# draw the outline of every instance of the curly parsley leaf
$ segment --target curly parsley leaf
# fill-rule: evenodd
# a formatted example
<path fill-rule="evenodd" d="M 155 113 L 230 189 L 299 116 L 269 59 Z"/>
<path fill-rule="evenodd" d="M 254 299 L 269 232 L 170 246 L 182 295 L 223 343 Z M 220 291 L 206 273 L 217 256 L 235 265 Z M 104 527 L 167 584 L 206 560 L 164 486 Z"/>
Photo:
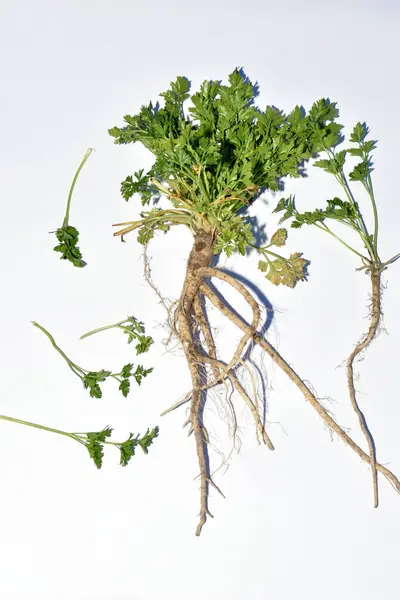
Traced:
<path fill-rule="evenodd" d="M 143 206 L 150 203 L 150 199 L 156 200 L 159 196 L 159 191 L 151 182 L 152 173 L 151 171 L 145 174 L 143 168 L 132 175 L 128 176 L 121 184 L 121 195 L 127 202 L 134 194 L 139 194 L 141 198 L 141 202 Z"/>
<path fill-rule="evenodd" d="M 133 433 L 131 433 L 126 441 L 117 445 L 120 450 L 120 463 L 122 466 L 126 466 L 134 454 L 135 456 L 136 447 L 140 446 L 144 453 L 148 455 L 148 449 L 151 445 L 156 437 L 158 436 L 159 430 L 158 425 L 151 430 L 148 428 L 145 434 L 141 437 L 137 436 L 135 438 Z"/>
<path fill-rule="evenodd" d="M 145 369 L 142 365 L 138 365 L 136 369 L 132 374 L 132 375 L 135 379 L 138 385 L 141 385 L 142 379 L 144 378 L 153 371 L 153 368 L 151 368 Z"/>
<path fill-rule="evenodd" d="M 130 391 L 130 383 L 129 379 L 124 379 L 120 382 L 119 389 L 124 397 L 127 397 Z"/>
<path fill-rule="evenodd" d="M 74 226 L 66 225 L 56 230 L 55 234 L 60 244 L 54 247 L 54 251 L 62 253 L 61 259 L 68 260 L 76 267 L 83 268 L 86 264 L 82 258 L 81 252 L 78 246 L 79 232 Z"/>
<path fill-rule="evenodd" d="M 102 392 L 99 383 L 103 382 L 111 375 L 111 371 L 101 370 L 97 372 L 91 371 L 86 373 L 83 377 L 83 382 L 85 389 L 89 388 L 91 397 L 100 398 L 102 397 Z"/>
<path fill-rule="evenodd" d="M 229 257 L 237 250 L 241 255 L 245 255 L 246 249 L 250 244 L 254 243 L 253 235 L 251 231 L 251 227 L 250 223 L 245 223 L 242 217 L 238 216 L 235 216 L 225 223 L 219 223 L 220 232 L 217 238 L 214 248 L 214 255 L 223 252 Z"/>
<path fill-rule="evenodd" d="M 137 443 L 136 438 L 133 438 L 134 434 L 130 433 L 129 438 L 124 442 L 118 445 L 120 452 L 120 466 L 126 466 L 130 460 L 135 454 L 136 446 L 137 448 Z"/>
<path fill-rule="evenodd" d="M 108 426 L 99 432 L 89 432 L 85 434 L 71 434 L 71 436 L 83 442 L 88 450 L 90 456 L 99 470 L 102 466 L 104 451 L 104 443 L 116 446 L 120 452 L 120 466 L 127 466 L 130 460 L 135 454 L 138 445 L 146 455 L 148 450 L 159 433 L 159 427 L 157 426 L 152 429 L 147 429 L 146 433 L 142 436 L 138 435 L 130 434 L 127 440 L 121 443 L 109 441 L 111 435 L 113 430 Z"/>
<path fill-rule="evenodd" d="M 197 92 L 189 95 L 190 85 L 186 78 L 179 76 L 161 96 L 164 100 L 164 105 L 150 103 L 141 107 L 138 115 L 125 115 L 123 127 L 113 127 L 109 132 L 116 144 L 140 143 L 154 155 L 154 164 L 146 175 L 141 171 L 127 178 L 123 186 L 123 197 L 129 197 L 141 187 L 146 188 L 146 200 L 152 196 L 150 186 L 155 186 L 173 205 L 176 214 L 168 219 L 148 217 L 139 230 L 138 243 L 146 244 L 158 229 L 167 231 L 172 223 L 184 223 L 195 234 L 205 221 L 215 228 L 217 235 L 215 253 L 224 252 L 230 257 L 236 250 L 242 255 L 254 241 L 249 228 L 245 226 L 238 212 L 246 207 L 266 189 L 276 191 L 280 189 L 280 180 L 284 177 L 300 177 L 304 172 L 303 163 L 317 153 L 338 143 L 342 126 L 335 121 L 339 113 L 334 104 L 324 98 L 314 103 L 308 114 L 298 105 L 287 115 L 270 105 L 263 110 L 254 107 L 256 89 L 251 82 L 238 67 L 229 76 L 227 86 L 220 81 L 204 81 Z M 184 111 L 184 103 L 189 100 L 188 111 Z M 137 229 L 136 222 L 132 222 L 131 231 Z M 339 155 L 338 161 L 342 160 L 344 155 Z"/>
<path fill-rule="evenodd" d="M 100 432 L 88 432 L 86 435 L 87 440 L 86 440 L 85 444 L 88 450 L 90 456 L 99 470 L 101 467 L 104 454 L 103 450 L 104 446 L 103 445 L 106 439 L 110 437 L 112 433 L 112 429 L 108 426 Z"/>
<path fill-rule="evenodd" d="M 149 429 L 148 428 L 145 434 L 140 438 L 138 438 L 138 443 L 141 448 L 146 455 L 148 453 L 148 449 L 152 444 L 155 438 L 158 437 L 159 429 L 158 425 L 151 430 Z"/>

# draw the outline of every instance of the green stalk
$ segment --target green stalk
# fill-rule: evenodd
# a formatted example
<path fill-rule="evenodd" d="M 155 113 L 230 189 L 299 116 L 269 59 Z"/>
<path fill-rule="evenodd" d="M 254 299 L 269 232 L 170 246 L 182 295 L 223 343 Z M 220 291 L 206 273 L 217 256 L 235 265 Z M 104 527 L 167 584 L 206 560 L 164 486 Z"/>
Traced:
<path fill-rule="evenodd" d="M 63 227 L 67 226 L 69 221 L 69 217 L 71 201 L 75 185 L 79 175 L 84 165 L 88 159 L 90 155 L 94 149 L 90 147 L 86 152 L 75 174 L 69 193 L 67 203 L 66 212 L 63 223 Z"/>
<path fill-rule="evenodd" d="M 369 260 L 348 244 L 337 235 L 333 232 L 329 228 L 324 222 L 323 225 L 319 225 L 318 223 L 314 223 L 315 226 L 324 231 L 325 231 L 331 235 L 352 252 L 354 253 L 363 259 L 367 261 Z"/>
<path fill-rule="evenodd" d="M 171 196 L 171 194 L 169 190 L 155 178 L 151 178 L 151 183 L 158 189 L 167 196 L 167 198 Z M 190 211 L 192 210 L 192 207 L 182 199 L 180 198 L 179 197 L 179 202 L 186 208 Z"/>
<path fill-rule="evenodd" d="M 19 419 L 10 417 L 4 415 L 0 415 L 0 419 L 19 424 L 25 425 L 61 435 L 71 438 L 83 444 L 85 443 L 78 437 L 75 434 L 66 432 L 64 431 L 38 424 Z"/>
<path fill-rule="evenodd" d="M 368 172 L 367 182 L 363 181 L 364 186 L 368 193 L 371 200 L 373 210 L 374 224 L 374 249 L 376 257 L 378 258 L 378 244 L 377 246 L 378 238 L 378 228 L 379 224 L 377 207 L 376 202 L 374 196 L 372 181 L 370 174 Z"/>
<path fill-rule="evenodd" d="M 376 254 L 373 247 L 371 247 L 368 230 L 361 215 L 357 209 L 357 219 L 361 228 L 358 232 L 361 238 L 368 250 L 372 259 L 377 259 Z M 349 200 L 355 205 L 357 204 L 355 201 L 350 189 L 349 185 L 342 170 L 339 176 L 335 176 L 337 180 L 343 188 Z"/>
<path fill-rule="evenodd" d="M 90 331 L 82 335 L 79 339 L 81 339 L 81 340 L 99 332 L 114 328 L 120 328 L 127 331 L 131 332 L 128 328 L 122 327 L 122 325 L 126 320 L 126 319 L 122 321 L 115 324 L 103 326 Z"/>
<path fill-rule="evenodd" d="M 48 338 L 55 349 L 64 359 L 67 363 L 70 368 L 74 373 L 76 375 L 81 378 L 85 373 L 79 366 L 72 362 L 56 343 L 54 339 L 50 333 L 46 329 L 36 322 L 32 321 L 33 325 L 41 330 Z"/>
<path fill-rule="evenodd" d="M 372 249 L 370 244 L 368 230 L 366 226 L 362 217 L 357 208 L 357 219 L 359 223 L 360 227 L 359 235 L 367 248 L 370 254 L 371 258 L 377 260 L 377 257 L 373 247 Z M 349 185 L 347 181 L 346 177 L 342 169 L 338 174 L 333 174 L 338 182 L 343 188 L 349 201 L 356 206 L 357 204 L 355 201 Z M 333 151 L 329 148 L 326 148 L 322 137 L 319 131 L 319 136 L 322 143 L 325 151 L 330 159 L 334 160 L 335 156 Z"/>

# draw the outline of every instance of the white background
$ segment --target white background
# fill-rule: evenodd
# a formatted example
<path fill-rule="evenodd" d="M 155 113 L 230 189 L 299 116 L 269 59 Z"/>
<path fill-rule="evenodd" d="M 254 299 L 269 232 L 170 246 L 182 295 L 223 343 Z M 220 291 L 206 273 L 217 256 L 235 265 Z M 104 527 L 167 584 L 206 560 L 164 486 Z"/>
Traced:
<path fill-rule="evenodd" d="M 237 400 L 243 449 L 231 458 L 229 471 L 215 475 L 227 499 L 211 491 L 210 507 L 216 518 L 208 521 L 200 538 L 194 536 L 199 504 L 195 445 L 182 428 L 184 408 L 160 420 L 159 413 L 188 391 L 189 375 L 180 352 L 166 354 L 162 342 L 164 313 L 142 277 L 141 250 L 132 235 L 124 246 L 112 237 L 111 224 L 136 217 L 140 202 L 125 203 L 119 196 L 120 181 L 133 171 L 152 163 L 140 147 L 114 146 L 106 131 L 163 91 L 178 74 L 188 76 L 195 90 L 204 79 L 224 79 L 238 65 L 260 86 L 259 106 L 272 104 L 288 112 L 297 102 L 307 108 L 321 96 L 337 101 L 347 133 L 358 120 L 367 121 L 373 139 L 379 139 L 373 178 L 380 211 L 380 247 L 383 260 L 399 252 L 398 225 L 400 214 L 398 193 L 399 5 L 395 0 L 335 2 L 256 1 L 150 2 L 88 0 L 60 1 L 1 1 L 1 197 L 2 315 L 0 326 L 2 376 L 1 413 L 71 431 L 97 430 L 111 423 L 117 440 L 159 423 L 162 431 L 147 457 L 139 452 L 126 470 L 118 466 L 118 451 L 108 447 L 103 468 L 98 472 L 82 447 L 65 438 L 2 421 L 0 435 L 0 597 L 5 600 L 151 600 L 166 599 L 277 600 L 390 599 L 398 597 L 400 498 L 381 476 L 381 508 L 372 508 L 371 476 L 367 465 L 329 433 L 295 387 L 266 360 L 269 433 L 277 447 L 274 453 L 257 445 L 251 421 Z M 339 421 L 365 447 L 349 405 L 342 363 L 367 326 L 368 279 L 356 269 L 358 260 L 317 230 L 290 231 L 289 251 L 299 250 L 312 260 L 309 281 L 292 290 L 275 288 L 257 270 L 257 257 L 230 259 L 225 265 L 252 280 L 276 310 L 268 337 L 303 377 L 309 380 Z M 389 335 L 381 334 L 360 364 L 359 397 L 375 437 L 379 460 L 400 474 L 398 347 L 400 340 L 398 309 L 400 263 L 385 273 L 384 322 Z M 144 320 L 157 343 L 143 361 L 156 371 L 125 400 L 110 382 L 101 400 L 91 399 L 43 335 L 29 323 L 34 319 L 46 326 L 73 360 L 90 369 L 117 368 L 135 357 L 122 334 L 113 331 L 79 342 L 79 335 L 92 328 L 119 320 L 132 313 Z M 167 295 L 178 297 L 190 244 L 188 232 L 177 229 L 152 243 L 154 278 Z M 82 271 L 58 260 L 50 232 L 61 225 L 68 189 L 81 157 L 89 146 L 96 148 L 80 177 L 73 200 L 71 222 L 81 230 L 80 246 L 89 265 Z M 290 180 L 286 187 L 303 210 L 315 208 L 339 192 L 332 177 L 309 166 L 309 180 Z M 273 234 L 278 220 L 269 215 L 279 196 L 266 195 L 252 210 Z M 217 445 L 229 449 L 227 435 L 211 402 L 206 422 L 221 433 Z M 218 339 L 225 355 L 239 336 L 222 323 Z M 370 220 L 368 200 L 357 187 L 358 198 Z"/>

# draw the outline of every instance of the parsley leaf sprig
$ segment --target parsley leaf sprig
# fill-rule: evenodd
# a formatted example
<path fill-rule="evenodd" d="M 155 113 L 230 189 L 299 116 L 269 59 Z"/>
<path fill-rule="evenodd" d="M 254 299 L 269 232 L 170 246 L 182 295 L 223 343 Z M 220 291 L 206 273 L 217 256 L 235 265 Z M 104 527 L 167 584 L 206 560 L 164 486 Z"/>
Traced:
<path fill-rule="evenodd" d="M 72 182 L 68 197 L 65 216 L 61 227 L 54 232 L 59 243 L 58 245 L 54 247 L 54 251 L 61 253 L 61 259 L 68 260 L 76 267 L 81 268 L 86 265 L 81 252 L 78 246 L 79 234 L 78 230 L 73 226 L 69 224 L 69 218 L 72 195 L 79 175 L 83 167 L 93 150 L 92 148 L 89 148 L 85 154 L 76 172 Z"/>
<path fill-rule="evenodd" d="M 372 269 L 382 270 L 399 258 L 399 254 L 385 262 L 381 261 L 378 252 L 378 241 L 379 225 L 377 207 L 371 176 L 373 165 L 371 158 L 371 153 L 376 147 L 376 141 L 366 139 L 369 129 L 365 123 L 357 122 L 350 136 L 350 141 L 357 146 L 336 152 L 335 149 L 327 146 L 323 137 L 318 132 L 322 147 L 328 158 L 315 161 L 315 166 L 334 176 L 345 194 L 345 200 L 338 197 L 327 200 L 325 208 L 300 213 L 297 209 L 293 198 L 282 198 L 273 212 L 284 212 L 280 222 L 291 219 L 291 228 L 300 228 L 304 225 L 312 225 L 333 237 L 354 254 L 361 258 L 363 266 L 358 269 L 368 272 Z M 361 209 L 361 204 L 357 202 L 350 182 L 358 182 L 362 184 L 371 202 L 373 217 L 373 233 L 370 233 Z M 363 249 L 353 248 L 343 237 L 332 230 L 326 221 L 333 221 L 354 231 L 362 243 Z M 361 162 L 355 165 L 347 176 L 344 169 L 347 164 L 347 156 L 353 156 L 361 158 Z M 317 113 L 313 117 L 317 122 Z"/>
<path fill-rule="evenodd" d="M 83 334 L 80 339 L 86 338 L 96 333 L 110 329 L 118 329 L 128 336 L 127 342 L 130 344 L 135 340 L 137 342 L 135 347 L 137 355 L 147 352 L 150 348 L 150 347 L 154 342 L 151 336 L 145 336 L 145 330 L 144 323 L 138 320 L 133 316 L 128 316 L 127 318 L 116 323 L 100 327 Z"/>
<path fill-rule="evenodd" d="M 265 277 L 274 285 L 284 285 L 291 288 L 295 287 L 298 281 L 306 280 L 307 274 L 307 266 L 310 262 L 303 258 L 300 253 L 293 253 L 287 258 L 271 250 L 270 247 L 280 247 L 285 246 L 288 234 L 286 229 L 280 227 L 272 236 L 269 244 L 261 247 L 250 245 L 260 253 L 264 259 L 259 261 L 258 266 L 261 272 L 265 273 Z"/>
<path fill-rule="evenodd" d="M 104 455 L 104 445 L 111 445 L 117 448 L 120 452 L 120 466 L 126 466 L 130 460 L 135 454 L 136 448 L 140 447 L 145 454 L 148 454 L 148 450 L 159 433 L 159 427 L 157 426 L 152 429 L 148 429 L 144 435 L 136 434 L 130 433 L 128 439 L 122 442 L 115 442 L 110 440 L 113 429 L 107 425 L 102 431 L 80 433 L 68 432 L 4 415 L 0 415 L 0 419 L 62 435 L 74 440 L 83 445 L 87 448 L 90 457 L 94 462 L 97 468 L 101 469 Z"/>
<path fill-rule="evenodd" d="M 134 371 L 134 365 L 131 363 L 124 365 L 120 372 L 116 373 L 102 369 L 98 371 L 90 371 L 81 367 L 69 359 L 69 358 L 56 343 L 52 335 L 41 325 L 33 321 L 33 325 L 41 330 L 48 338 L 53 346 L 64 359 L 74 374 L 81 379 L 85 389 L 88 389 L 91 397 L 98 398 L 102 398 L 102 392 L 100 384 L 109 378 L 113 378 L 119 382 L 119 389 L 124 397 L 128 396 L 130 389 L 130 378 L 134 378 L 137 384 L 140 385 L 143 378 L 153 371 L 153 368 L 145 369 L 142 365 L 138 365 Z"/>

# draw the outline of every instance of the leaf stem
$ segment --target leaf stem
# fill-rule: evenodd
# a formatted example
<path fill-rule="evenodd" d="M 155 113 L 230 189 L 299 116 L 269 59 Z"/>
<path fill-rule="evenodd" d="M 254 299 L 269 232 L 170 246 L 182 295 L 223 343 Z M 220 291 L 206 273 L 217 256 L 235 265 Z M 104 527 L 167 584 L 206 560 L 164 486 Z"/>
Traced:
<path fill-rule="evenodd" d="M 19 419 L 3 415 L 0 415 L 0 419 L 19 424 L 25 425 L 61 435 L 72 438 L 83 444 L 85 443 L 75 434 L 67 432 L 53 428 L 38 424 Z"/>
<path fill-rule="evenodd" d="M 48 338 L 55 349 L 64 359 L 67 363 L 70 368 L 74 373 L 76 375 L 82 379 L 82 376 L 85 375 L 84 370 L 70 360 L 69 358 L 61 349 L 56 343 L 52 335 L 42 326 L 38 323 L 32 320 L 33 325 L 41 330 Z"/>
<path fill-rule="evenodd" d="M 81 340 L 99 332 L 114 328 L 119 328 L 130 331 L 131 333 L 131 331 L 127 329 L 129 328 L 121 327 L 123 323 L 125 323 L 126 319 L 124 320 L 119 322 L 115 324 L 103 326 L 90 331 L 82 335 L 81 335 L 79 339 Z"/>
<path fill-rule="evenodd" d="M 72 196 L 76 182 L 81 171 L 84 165 L 88 159 L 90 155 L 94 149 L 90 147 L 86 152 L 76 172 L 73 180 L 71 185 L 68 197 L 66 211 L 63 223 L 63 227 L 67 226 L 69 222 L 69 218 L 70 208 Z"/>
<path fill-rule="evenodd" d="M 349 250 L 357 255 L 361 258 L 367 261 L 368 261 L 368 259 L 348 244 L 341 238 L 337 235 L 323 222 L 323 224 L 321 225 L 317 224 L 319 223 L 314 223 L 315 226 L 324 231 L 325 231 L 331 235 L 336 239 L 343 245 L 349 249 Z"/>
<path fill-rule="evenodd" d="M 372 180 L 369 172 L 366 180 L 363 181 L 363 183 L 365 188 L 371 200 L 373 210 L 374 224 L 374 249 L 376 257 L 378 257 L 378 229 L 379 223 L 378 212 L 373 190 Z"/>
<path fill-rule="evenodd" d="M 258 251 L 265 256 L 266 259 L 270 262 L 272 262 L 268 259 L 267 254 L 269 254 L 279 259 L 287 260 L 282 256 L 268 249 L 269 246 L 261 247 L 259 247 L 253 244 L 247 244 L 252 247 Z"/>

